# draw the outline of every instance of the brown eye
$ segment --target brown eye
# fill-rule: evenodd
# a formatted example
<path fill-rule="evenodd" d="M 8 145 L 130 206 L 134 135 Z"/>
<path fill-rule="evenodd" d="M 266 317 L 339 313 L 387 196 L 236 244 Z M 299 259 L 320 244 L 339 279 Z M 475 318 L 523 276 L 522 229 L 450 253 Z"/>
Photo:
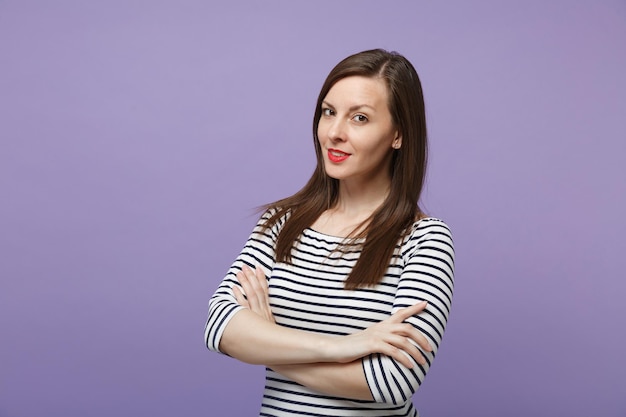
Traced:
<path fill-rule="evenodd" d="M 323 108 L 322 111 L 322 115 L 328 117 L 334 115 L 334 111 L 332 109 L 328 108 Z"/>
<path fill-rule="evenodd" d="M 361 114 L 358 114 L 353 117 L 353 118 L 356 122 L 363 123 L 368 121 L 367 117 L 366 116 Z"/>

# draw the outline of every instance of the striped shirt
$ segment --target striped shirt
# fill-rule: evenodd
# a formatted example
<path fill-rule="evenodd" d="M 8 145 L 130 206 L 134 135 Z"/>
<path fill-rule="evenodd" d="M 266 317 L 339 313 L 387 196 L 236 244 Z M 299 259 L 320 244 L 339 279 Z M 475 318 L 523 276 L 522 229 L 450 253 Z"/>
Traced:
<path fill-rule="evenodd" d="M 237 282 L 235 275 L 245 263 L 251 267 L 260 266 L 269 280 L 269 300 L 276 323 L 287 327 L 330 335 L 345 335 L 360 331 L 387 318 L 399 309 L 426 300 L 428 304 L 426 310 L 406 320 L 425 335 L 433 348 L 432 353 L 423 352 L 427 364 L 422 366 L 414 362 L 413 369 L 408 369 L 397 361 L 383 354 L 372 354 L 362 358 L 363 369 L 374 401 L 353 400 L 325 395 L 307 388 L 267 368 L 265 388 L 260 416 L 418 416 L 410 398 L 423 380 L 439 347 L 450 311 L 454 280 L 454 250 L 450 230 L 443 221 L 432 218 L 426 218 L 415 222 L 410 232 L 398 244 L 383 279 L 374 287 L 344 290 L 344 282 L 360 255 L 359 249 L 340 250 L 346 239 L 321 233 L 309 228 L 305 229 L 294 246 L 291 264 L 276 262 L 274 249 L 277 237 L 285 221 L 284 217 L 269 229 L 263 230 L 260 224 L 272 213 L 266 212 L 261 218 L 243 249 L 209 302 L 209 314 L 205 330 L 205 339 L 208 349 L 219 352 L 220 339 L 229 321 L 242 307 L 237 304 L 231 289 Z"/>

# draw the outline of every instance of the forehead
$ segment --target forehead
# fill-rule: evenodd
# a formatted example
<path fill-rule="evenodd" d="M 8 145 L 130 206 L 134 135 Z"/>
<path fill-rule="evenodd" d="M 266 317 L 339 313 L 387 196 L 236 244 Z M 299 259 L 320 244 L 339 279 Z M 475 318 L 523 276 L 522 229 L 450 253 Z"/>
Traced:
<path fill-rule="evenodd" d="M 355 105 L 386 106 L 388 97 L 387 86 L 383 79 L 376 77 L 377 78 L 358 76 L 351 76 L 339 80 L 334 84 L 328 92 L 324 100 L 328 103 L 336 106 L 343 105 L 351 106 Z"/>

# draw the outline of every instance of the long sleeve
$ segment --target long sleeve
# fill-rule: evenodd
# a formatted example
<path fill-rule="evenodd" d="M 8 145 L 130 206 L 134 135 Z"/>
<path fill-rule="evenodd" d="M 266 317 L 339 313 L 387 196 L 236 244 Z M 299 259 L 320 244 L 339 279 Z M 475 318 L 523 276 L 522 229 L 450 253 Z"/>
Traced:
<path fill-rule="evenodd" d="M 207 348 L 213 351 L 220 352 L 219 347 L 222 335 L 230 320 L 239 310 L 244 309 L 236 301 L 232 289 L 234 285 L 239 285 L 236 278 L 236 274 L 245 264 L 252 268 L 260 266 L 268 278 L 275 262 L 275 244 L 279 228 L 285 223 L 283 218 L 269 229 L 263 229 L 262 224 L 273 212 L 267 211 L 262 215 L 241 252 L 229 269 L 225 277 L 210 300 L 208 318 L 205 326 L 204 337 Z"/>
<path fill-rule="evenodd" d="M 441 342 L 450 311 L 454 284 L 454 252 L 451 232 L 444 223 L 435 219 L 426 219 L 415 224 L 413 232 L 402 246 L 400 254 L 402 261 L 398 286 L 394 302 L 393 312 L 426 299 L 428 305 L 425 311 L 408 321 L 427 337 L 433 349 L 432 353 L 423 352 L 428 364 L 422 366 L 414 362 L 414 369 L 409 369 L 387 356 L 379 354 L 369 355 L 363 359 L 363 367 L 369 387 L 376 402 L 398 404 L 406 402 L 420 386 L 432 362 Z"/>
<path fill-rule="evenodd" d="M 245 263 L 250 267 L 261 266 L 268 280 L 269 301 L 276 324 L 286 331 L 303 331 L 311 337 L 341 337 L 363 330 L 389 317 L 392 312 L 423 300 L 428 301 L 427 310 L 410 319 L 411 323 L 428 338 L 436 353 L 449 314 L 453 287 L 454 254 L 450 232 L 442 221 L 429 218 L 416 222 L 411 233 L 400 242 L 385 275 L 377 286 L 349 290 L 344 289 L 345 280 L 360 256 L 360 250 L 343 251 L 346 239 L 321 233 L 307 227 L 295 242 L 292 251 L 292 263 L 275 262 L 275 243 L 287 217 L 282 218 L 270 228 L 265 230 L 260 226 L 271 213 L 265 213 L 209 302 L 209 315 L 205 330 L 205 338 L 208 349 L 220 352 L 220 342 L 231 319 L 241 310 L 232 293 L 233 285 L 239 285 L 235 276 Z M 371 355 L 361 359 L 365 378 L 374 400 L 356 400 L 327 394 L 293 378 L 266 367 L 266 383 L 260 415 L 292 416 L 305 414 L 325 416 L 350 415 L 363 417 L 392 416 L 417 416 L 410 397 L 420 385 L 435 355 L 426 353 L 428 364 L 422 367 L 416 364 L 411 371 L 385 355 Z M 298 341 L 300 347 L 310 344 L 310 340 Z M 305 361 L 295 361 L 296 366 L 309 363 Z"/>

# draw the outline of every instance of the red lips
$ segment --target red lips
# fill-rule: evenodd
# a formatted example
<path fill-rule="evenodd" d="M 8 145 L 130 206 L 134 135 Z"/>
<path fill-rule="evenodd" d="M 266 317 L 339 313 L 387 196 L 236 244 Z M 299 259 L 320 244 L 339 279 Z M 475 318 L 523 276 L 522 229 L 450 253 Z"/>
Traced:
<path fill-rule="evenodd" d="M 334 163 L 339 163 L 345 161 L 350 155 L 350 154 L 334 149 L 328 149 L 328 150 L 327 154 L 330 161 Z"/>

